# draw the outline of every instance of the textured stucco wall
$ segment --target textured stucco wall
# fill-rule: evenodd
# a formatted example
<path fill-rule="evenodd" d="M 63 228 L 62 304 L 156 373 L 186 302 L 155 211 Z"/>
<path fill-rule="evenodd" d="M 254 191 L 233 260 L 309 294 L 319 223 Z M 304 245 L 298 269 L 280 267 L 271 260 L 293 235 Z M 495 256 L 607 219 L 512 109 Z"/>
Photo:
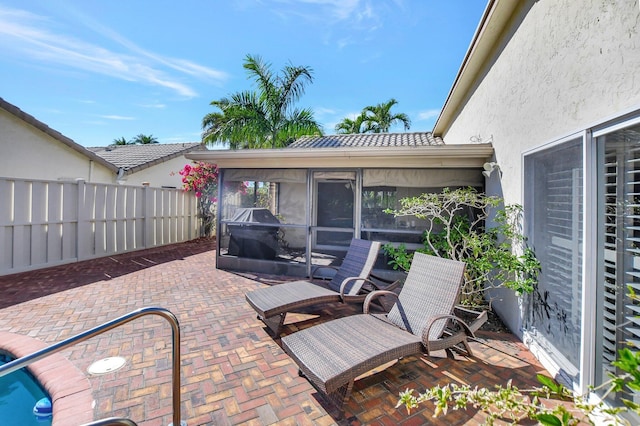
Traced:
<path fill-rule="evenodd" d="M 71 179 L 81 178 L 88 182 L 105 183 L 115 183 L 115 173 L 102 165 L 91 161 L 89 157 L 85 156 L 5 111 L 0 108 L 0 176 L 5 177 L 48 180 Z M 92 162 L 94 167 L 90 172 Z"/>
<path fill-rule="evenodd" d="M 640 8 L 637 0 L 539 0 L 523 2 L 512 18 L 509 29 L 504 32 L 500 43 L 493 52 L 453 122 L 442 136 L 447 144 L 472 143 L 479 140 L 493 143 L 496 159 L 503 173 L 501 180 L 495 172 L 487 182 L 488 194 L 504 196 L 506 202 L 522 204 L 522 154 L 526 151 L 560 139 L 610 119 L 620 114 L 640 107 Z M 517 298 L 509 291 L 501 291 L 493 295 L 499 298 L 493 305 L 514 332 L 519 333 L 521 321 Z"/>
<path fill-rule="evenodd" d="M 522 203 L 521 188 L 521 156 L 522 152 L 588 127 L 635 107 L 640 107 L 640 8 L 637 0 L 539 0 L 523 2 L 523 6 L 515 12 L 510 29 L 503 34 L 503 39 L 490 58 L 463 108 L 443 136 L 447 144 L 469 143 L 481 138 L 483 142 L 493 141 L 497 160 L 503 172 L 501 186 L 507 202 Z"/>
<path fill-rule="evenodd" d="M 177 173 L 187 164 L 193 164 L 193 160 L 187 160 L 184 156 L 180 156 L 173 159 L 160 163 L 125 176 L 126 181 L 124 183 L 127 185 L 140 185 L 144 182 L 149 182 L 151 187 L 171 187 L 182 188 L 182 177 Z M 172 171 L 175 174 L 171 175 Z"/>

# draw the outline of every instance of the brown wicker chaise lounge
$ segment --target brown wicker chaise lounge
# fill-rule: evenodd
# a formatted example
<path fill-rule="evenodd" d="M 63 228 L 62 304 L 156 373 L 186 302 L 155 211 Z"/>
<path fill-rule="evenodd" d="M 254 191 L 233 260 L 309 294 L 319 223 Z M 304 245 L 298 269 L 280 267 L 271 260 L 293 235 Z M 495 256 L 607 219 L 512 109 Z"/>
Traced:
<path fill-rule="evenodd" d="M 368 288 L 379 289 L 380 285 L 373 281 L 369 277 L 380 248 L 380 242 L 370 241 L 359 239 L 352 239 L 346 257 L 328 284 L 328 288 L 308 281 L 297 281 L 285 283 L 252 291 L 245 295 L 246 300 L 256 311 L 259 317 L 273 332 L 276 337 L 279 335 L 287 313 L 297 309 L 323 303 L 342 302 L 363 303 L 368 292 L 363 291 L 363 285 L 367 284 Z M 392 290 L 398 286 L 400 282 L 395 282 L 383 289 Z"/>
<path fill-rule="evenodd" d="M 364 304 L 364 313 L 334 320 L 305 329 L 282 338 L 282 347 L 298 364 L 300 371 L 315 387 L 326 395 L 340 410 L 350 394 L 355 378 L 388 362 L 425 351 L 428 356 L 431 351 L 446 349 L 448 355 L 452 356 L 451 349 L 460 345 L 472 357 L 467 340 L 487 319 L 487 313 L 464 310 L 467 315 L 473 314 L 474 318 L 469 325 L 455 315 L 462 281 L 465 265 L 461 262 L 416 253 L 406 280 L 395 304 L 388 314 L 369 314 L 369 303 L 374 297 L 391 293 L 384 291 L 376 291 L 369 294 Z"/>

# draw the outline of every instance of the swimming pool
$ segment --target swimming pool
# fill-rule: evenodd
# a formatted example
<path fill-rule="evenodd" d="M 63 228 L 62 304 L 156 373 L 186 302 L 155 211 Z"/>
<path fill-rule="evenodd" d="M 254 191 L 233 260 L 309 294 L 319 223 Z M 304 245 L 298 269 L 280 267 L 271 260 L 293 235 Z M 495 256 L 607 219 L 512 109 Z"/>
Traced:
<path fill-rule="evenodd" d="M 0 423 L 9 425 L 34 426 L 51 426 L 51 415 L 47 418 L 39 418 L 34 415 L 33 409 L 37 402 L 43 398 L 49 397 L 43 389 L 31 375 L 24 368 L 7 375 L 0 378 Z M 14 359 L 10 355 L 0 352 L 0 366 Z"/>

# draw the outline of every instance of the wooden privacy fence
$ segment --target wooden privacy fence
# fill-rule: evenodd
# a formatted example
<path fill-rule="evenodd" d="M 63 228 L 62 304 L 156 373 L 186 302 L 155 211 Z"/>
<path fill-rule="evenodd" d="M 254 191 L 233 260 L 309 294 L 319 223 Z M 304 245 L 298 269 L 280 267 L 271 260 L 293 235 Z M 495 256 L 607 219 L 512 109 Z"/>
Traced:
<path fill-rule="evenodd" d="M 174 189 L 89 183 L 83 182 L 51 181 L 0 178 L 0 276 L 19 272 L 190 240 L 199 236 L 199 223 L 197 217 L 197 200 L 192 193 Z"/>

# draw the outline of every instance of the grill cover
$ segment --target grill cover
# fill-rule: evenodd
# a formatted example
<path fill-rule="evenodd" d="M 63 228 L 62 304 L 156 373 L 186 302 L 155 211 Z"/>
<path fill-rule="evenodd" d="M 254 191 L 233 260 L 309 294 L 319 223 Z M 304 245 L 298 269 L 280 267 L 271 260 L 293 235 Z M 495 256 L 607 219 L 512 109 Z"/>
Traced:
<path fill-rule="evenodd" d="M 230 236 L 228 255 L 251 258 L 273 260 L 276 256 L 278 244 L 278 227 L 260 226 L 259 223 L 274 224 L 280 224 L 279 220 L 266 208 L 242 208 L 237 211 L 231 220 L 234 222 L 242 222 L 247 224 L 229 224 Z"/>

